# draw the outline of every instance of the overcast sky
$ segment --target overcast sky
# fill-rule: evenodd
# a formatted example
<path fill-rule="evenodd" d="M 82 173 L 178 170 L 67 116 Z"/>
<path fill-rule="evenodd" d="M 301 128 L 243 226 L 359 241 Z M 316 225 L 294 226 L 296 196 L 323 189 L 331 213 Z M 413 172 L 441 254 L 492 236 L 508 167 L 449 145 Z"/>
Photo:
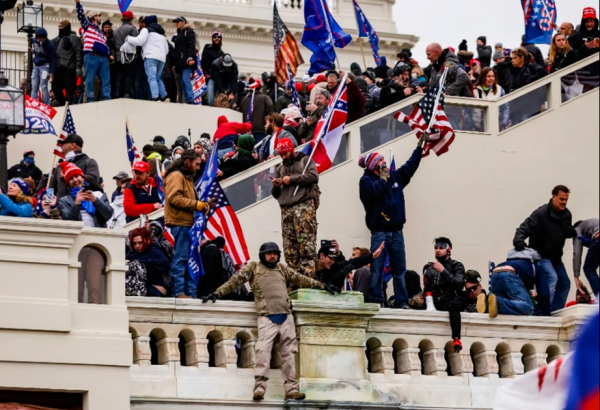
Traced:
<path fill-rule="evenodd" d="M 506 48 L 514 48 L 520 44 L 521 37 L 524 33 L 524 24 L 523 9 L 519 0 L 398 0 L 394 9 L 394 19 L 400 33 L 418 35 L 421 39 L 413 51 L 413 57 L 423 66 L 427 65 L 426 61 L 425 50 L 428 44 L 435 42 L 441 43 L 443 47 L 454 47 L 458 50 L 458 46 L 465 38 L 468 42 L 469 50 L 476 51 L 476 41 L 479 36 L 484 35 L 488 36 L 488 43 L 493 47 L 495 43 L 502 42 Z M 598 1 L 582 0 L 555 0 L 557 5 L 558 19 L 558 25 L 566 21 L 571 22 L 577 26 L 581 21 L 583 9 L 590 6 L 598 7 Z M 548 46 L 542 46 L 542 51 L 547 54 Z"/>

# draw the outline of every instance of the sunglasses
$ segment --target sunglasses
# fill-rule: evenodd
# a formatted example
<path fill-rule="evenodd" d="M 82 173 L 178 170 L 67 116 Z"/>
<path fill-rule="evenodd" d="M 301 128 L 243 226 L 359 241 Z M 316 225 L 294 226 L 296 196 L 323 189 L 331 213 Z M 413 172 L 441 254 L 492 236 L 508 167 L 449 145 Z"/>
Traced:
<path fill-rule="evenodd" d="M 479 286 L 479 285 L 476 286 L 468 288 L 465 288 L 466 292 L 468 293 L 472 293 L 476 292 Z"/>
<path fill-rule="evenodd" d="M 437 250 L 446 250 L 449 248 L 446 246 L 435 246 L 434 249 Z"/>

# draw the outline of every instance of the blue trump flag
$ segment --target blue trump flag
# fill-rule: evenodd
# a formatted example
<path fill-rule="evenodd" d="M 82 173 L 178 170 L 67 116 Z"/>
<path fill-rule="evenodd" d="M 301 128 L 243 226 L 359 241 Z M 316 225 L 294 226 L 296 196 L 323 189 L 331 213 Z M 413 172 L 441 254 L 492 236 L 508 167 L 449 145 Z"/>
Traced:
<path fill-rule="evenodd" d="M 121 13 L 124 13 L 130 6 L 133 1 L 134 0 L 118 0 L 118 3 Z"/>
<path fill-rule="evenodd" d="M 372 49 L 374 59 L 378 68 L 381 64 L 381 58 L 379 54 L 379 38 L 376 32 L 370 23 L 367 19 L 357 2 L 353 0 L 357 22 L 358 27 L 358 31 L 359 37 L 364 38 L 368 38 Z"/>
<path fill-rule="evenodd" d="M 305 3 L 305 27 L 302 42 L 303 45 L 313 52 L 309 74 L 311 75 L 335 68 L 336 53 L 334 47 L 341 48 L 345 48 L 351 41 L 351 36 L 343 31 L 342 29 L 332 16 L 325 0 L 307 0 Z"/>
<path fill-rule="evenodd" d="M 201 247 L 202 239 L 206 226 L 207 219 L 205 214 L 201 212 L 196 212 L 195 218 L 195 222 L 190 231 L 191 246 L 190 257 L 188 264 L 188 273 L 197 285 L 200 278 L 205 274 L 202 263 L 201 254 Z M 202 177 L 196 184 L 196 188 L 201 202 L 207 202 L 209 199 L 210 188 L 216 179 L 218 168 L 218 157 L 217 144 L 215 144 L 210 154 L 206 168 Z"/>
<path fill-rule="evenodd" d="M 557 20 L 557 10 L 555 0 L 521 0 L 525 18 L 525 43 L 534 44 L 551 44 L 553 36 L 553 25 Z"/>

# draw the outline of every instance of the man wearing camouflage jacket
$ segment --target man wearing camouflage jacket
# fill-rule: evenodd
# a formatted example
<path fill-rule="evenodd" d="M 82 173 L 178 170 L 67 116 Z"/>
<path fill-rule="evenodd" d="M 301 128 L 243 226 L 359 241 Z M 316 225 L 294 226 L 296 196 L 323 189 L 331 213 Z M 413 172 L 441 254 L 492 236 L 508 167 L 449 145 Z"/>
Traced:
<path fill-rule="evenodd" d="M 294 321 L 291 309 L 291 302 L 288 295 L 287 284 L 302 288 L 312 288 L 325 290 L 333 294 L 341 291 L 331 286 L 326 285 L 300 274 L 280 263 L 281 251 L 276 243 L 266 243 L 261 246 L 260 253 L 260 262 L 252 262 L 214 293 L 203 298 L 203 302 L 214 301 L 234 291 L 248 281 L 254 294 L 258 317 L 258 327 L 259 339 L 256 345 L 256 357 L 254 401 L 262 401 L 265 397 L 269 377 L 271 358 L 271 354 L 276 337 L 280 336 L 280 352 L 283 363 L 282 368 L 283 377 L 285 381 L 286 400 L 303 400 L 307 397 L 299 391 L 299 385 L 296 379 L 295 355 L 298 351 L 298 345 Z"/>

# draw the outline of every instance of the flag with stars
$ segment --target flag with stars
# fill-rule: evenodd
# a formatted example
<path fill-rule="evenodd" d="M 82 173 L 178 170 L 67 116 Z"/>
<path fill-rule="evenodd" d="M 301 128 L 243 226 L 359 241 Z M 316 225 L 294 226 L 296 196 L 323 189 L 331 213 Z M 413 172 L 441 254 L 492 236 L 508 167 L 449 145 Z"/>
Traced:
<path fill-rule="evenodd" d="M 301 54 L 300 49 L 296 40 L 283 21 L 279 14 L 276 2 L 274 2 L 273 21 L 273 35 L 275 62 L 275 74 L 278 84 L 284 84 L 287 80 L 286 66 L 290 66 L 294 77 L 297 73 L 298 67 L 305 63 Z"/>
<path fill-rule="evenodd" d="M 358 27 L 358 36 L 364 38 L 368 38 L 371 46 L 374 59 L 378 68 L 381 64 L 381 58 L 379 54 L 379 38 L 377 33 L 364 14 L 361 8 L 355 0 L 353 0 Z"/>
<path fill-rule="evenodd" d="M 553 26 L 557 21 L 557 10 L 555 0 L 521 0 L 524 12 L 525 20 L 525 43 L 534 44 L 551 44 L 554 32 Z"/>
<path fill-rule="evenodd" d="M 347 78 L 347 73 L 341 81 L 337 91 L 316 126 L 314 133 L 314 139 L 305 147 L 304 152 L 307 155 L 313 155 L 313 159 L 317 167 L 319 173 L 321 173 L 331 168 L 331 167 L 340 147 L 347 120 L 348 113 Z"/>
<path fill-rule="evenodd" d="M 62 140 L 66 139 L 68 135 L 72 134 L 76 134 L 76 131 L 72 114 L 69 106 L 67 104 L 66 110 L 65 117 L 61 133 L 59 138 Z M 65 155 L 63 154 L 61 145 L 57 144 L 54 151 L 54 155 L 64 159 Z"/>
<path fill-rule="evenodd" d="M 440 80 L 437 86 L 422 99 L 415 108 L 412 114 L 408 116 L 401 111 L 395 114 L 395 118 L 399 121 L 408 124 L 415 133 L 419 140 L 427 130 L 431 123 L 431 134 L 429 143 L 425 146 L 423 156 L 428 156 L 432 150 L 438 156 L 439 156 L 449 151 L 450 145 L 454 142 L 456 135 L 444 111 L 446 86 L 440 89 L 445 81 Z M 441 97 L 438 106 L 434 108 L 437 96 L 441 93 Z M 435 114 L 435 119 L 432 124 L 432 119 Z"/>
<path fill-rule="evenodd" d="M 298 92 L 296 88 L 296 84 L 294 78 L 294 74 L 289 64 L 287 66 L 288 79 L 289 77 L 288 84 L 288 88 L 290 88 L 292 92 L 292 102 L 300 111 L 300 113 L 302 117 L 302 119 L 306 119 L 305 118 L 302 107 L 300 101 Z"/>
<path fill-rule="evenodd" d="M 132 169 L 136 161 L 137 163 L 141 158 L 139 154 L 135 145 L 135 143 L 129 131 L 128 126 L 127 124 L 126 126 L 126 132 L 127 148 L 127 152 L 129 160 Z"/>
<path fill-rule="evenodd" d="M 201 68 L 201 59 L 198 53 L 196 57 L 197 61 L 197 67 L 195 71 L 194 71 L 192 83 L 193 84 L 194 102 L 197 105 L 202 105 L 202 99 L 203 95 L 207 92 L 208 88 L 206 81 L 206 78 Z"/>

